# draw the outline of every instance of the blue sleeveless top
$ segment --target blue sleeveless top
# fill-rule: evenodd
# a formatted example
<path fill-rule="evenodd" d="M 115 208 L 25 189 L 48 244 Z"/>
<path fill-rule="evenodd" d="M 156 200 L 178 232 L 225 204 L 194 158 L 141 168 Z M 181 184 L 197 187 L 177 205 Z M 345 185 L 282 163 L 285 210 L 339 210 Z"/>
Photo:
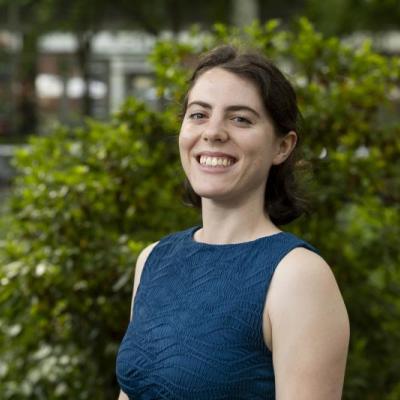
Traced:
<path fill-rule="evenodd" d="M 294 248 L 301 246 L 317 252 L 315 248 L 290 233 L 282 232 L 244 243 L 215 245 L 197 242 L 192 237 L 198 226 L 165 237 L 154 247 L 145 264 L 135 298 L 133 316 L 119 349 L 116 366 L 117 377 L 121 388 L 131 400 L 222 400 L 275 399 L 274 373 L 271 352 L 264 343 L 262 325 L 265 300 L 273 273 L 281 259 Z"/>

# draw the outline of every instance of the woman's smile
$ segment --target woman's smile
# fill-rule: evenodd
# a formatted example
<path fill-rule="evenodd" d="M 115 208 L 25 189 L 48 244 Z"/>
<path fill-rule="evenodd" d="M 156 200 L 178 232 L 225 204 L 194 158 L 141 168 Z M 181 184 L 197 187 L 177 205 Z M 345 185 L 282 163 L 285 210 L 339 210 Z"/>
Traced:
<path fill-rule="evenodd" d="M 234 166 L 238 160 L 236 157 L 222 152 L 217 152 L 203 151 L 198 154 L 194 157 L 199 165 L 200 170 L 206 173 L 225 173 L 231 171 Z"/>

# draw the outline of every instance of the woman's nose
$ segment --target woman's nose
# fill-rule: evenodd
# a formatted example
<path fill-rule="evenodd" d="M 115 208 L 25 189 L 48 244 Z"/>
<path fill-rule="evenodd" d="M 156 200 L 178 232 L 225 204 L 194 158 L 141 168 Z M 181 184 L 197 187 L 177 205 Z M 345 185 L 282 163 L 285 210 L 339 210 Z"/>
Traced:
<path fill-rule="evenodd" d="M 206 141 L 222 141 L 222 142 L 227 140 L 229 135 L 225 128 L 223 121 L 217 120 L 218 119 L 213 120 L 211 117 L 208 122 L 204 127 L 203 135 L 203 139 Z"/>

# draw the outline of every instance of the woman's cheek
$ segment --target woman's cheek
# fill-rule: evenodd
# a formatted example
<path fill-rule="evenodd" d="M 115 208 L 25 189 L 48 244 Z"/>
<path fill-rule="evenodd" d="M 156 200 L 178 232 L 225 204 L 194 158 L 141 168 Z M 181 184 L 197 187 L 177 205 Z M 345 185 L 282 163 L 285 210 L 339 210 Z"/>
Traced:
<path fill-rule="evenodd" d="M 181 164 L 185 172 L 186 175 L 187 173 L 187 168 L 189 160 L 189 151 L 188 140 L 181 134 L 180 133 L 179 140 L 179 148 L 180 158 Z"/>
<path fill-rule="evenodd" d="M 182 141 L 182 144 L 186 146 L 192 141 L 193 141 L 193 135 L 192 135 L 188 132 L 186 130 L 182 129 L 179 135 L 179 140 L 181 144 Z"/>
<path fill-rule="evenodd" d="M 185 133 L 181 131 L 179 138 L 179 151 L 180 149 L 181 158 L 189 157 L 189 154 L 194 144 L 193 136 Z"/>

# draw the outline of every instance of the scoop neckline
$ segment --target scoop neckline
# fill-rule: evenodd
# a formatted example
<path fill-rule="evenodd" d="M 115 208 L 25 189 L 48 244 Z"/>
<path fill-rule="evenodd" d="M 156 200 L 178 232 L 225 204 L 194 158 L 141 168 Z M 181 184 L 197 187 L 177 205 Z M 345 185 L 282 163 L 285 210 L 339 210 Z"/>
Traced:
<path fill-rule="evenodd" d="M 194 238 L 194 234 L 203 227 L 201 225 L 197 225 L 189 229 L 189 241 L 193 244 L 199 246 L 214 248 L 219 248 L 234 247 L 250 245 L 263 241 L 274 239 L 280 236 L 287 234 L 287 232 L 281 231 L 252 240 L 248 241 L 235 243 L 215 244 L 196 241 Z"/>

